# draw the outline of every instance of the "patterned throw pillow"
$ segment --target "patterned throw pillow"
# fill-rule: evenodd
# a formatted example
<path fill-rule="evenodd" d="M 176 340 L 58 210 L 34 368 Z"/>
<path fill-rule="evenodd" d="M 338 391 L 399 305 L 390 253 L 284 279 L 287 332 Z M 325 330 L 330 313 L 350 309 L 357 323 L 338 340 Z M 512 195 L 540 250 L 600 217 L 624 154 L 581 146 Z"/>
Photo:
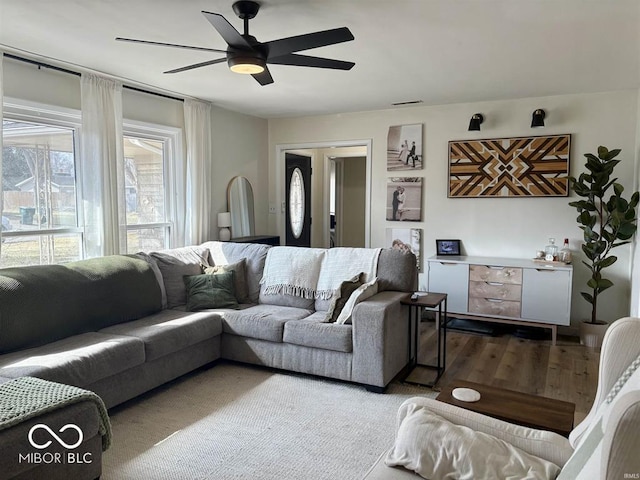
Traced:
<path fill-rule="evenodd" d="M 371 281 L 360 285 L 349 297 L 341 312 L 335 322 L 338 324 L 351 324 L 351 317 L 354 307 L 359 303 L 369 298 L 378 293 L 378 285 L 377 278 L 375 278 Z"/>
<path fill-rule="evenodd" d="M 363 284 L 364 273 L 362 272 L 350 279 L 342 282 L 336 295 L 332 299 L 331 304 L 326 316 L 325 321 L 331 323 L 336 322 L 345 305 L 354 291 Z"/>
<path fill-rule="evenodd" d="M 238 303 L 251 303 L 249 298 L 248 287 L 246 276 L 246 259 L 243 259 L 235 263 L 223 265 L 217 265 L 211 266 L 202 264 L 202 269 L 204 274 L 210 274 L 214 275 L 231 271 L 234 272 L 234 281 L 235 293 Z"/>

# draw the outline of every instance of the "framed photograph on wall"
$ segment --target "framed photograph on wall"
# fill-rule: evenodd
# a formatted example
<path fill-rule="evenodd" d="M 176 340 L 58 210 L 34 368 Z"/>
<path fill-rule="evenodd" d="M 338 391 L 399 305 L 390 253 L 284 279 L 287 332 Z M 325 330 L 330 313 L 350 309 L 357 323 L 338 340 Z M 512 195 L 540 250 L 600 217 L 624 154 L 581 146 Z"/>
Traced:
<path fill-rule="evenodd" d="M 387 187 L 386 219 L 390 221 L 413 221 L 418 222 L 422 220 L 422 177 L 395 177 L 393 178 L 388 178 Z"/>
<path fill-rule="evenodd" d="M 454 255 L 458 256 L 461 255 L 461 241 L 458 239 L 436 239 L 436 255 Z"/>
<path fill-rule="evenodd" d="M 421 271 L 421 260 L 422 248 L 421 244 L 422 234 L 422 230 L 415 228 L 386 228 L 386 241 L 385 246 L 389 248 L 400 250 L 400 251 L 413 253 L 416 257 L 418 271 Z"/>
<path fill-rule="evenodd" d="M 387 170 L 389 171 L 422 169 L 424 164 L 423 149 L 423 124 L 410 124 L 410 125 L 389 126 L 387 142 Z"/>

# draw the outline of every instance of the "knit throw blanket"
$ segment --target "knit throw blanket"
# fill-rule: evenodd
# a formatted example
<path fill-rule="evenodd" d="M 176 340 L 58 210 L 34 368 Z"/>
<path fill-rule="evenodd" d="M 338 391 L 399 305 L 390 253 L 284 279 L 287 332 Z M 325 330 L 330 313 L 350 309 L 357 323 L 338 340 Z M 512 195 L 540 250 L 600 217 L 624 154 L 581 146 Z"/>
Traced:
<path fill-rule="evenodd" d="M 267 255 L 262 279 L 260 283 L 265 286 L 263 293 L 267 295 L 285 294 L 310 299 L 316 298 L 317 283 L 323 258 L 326 253 L 325 249 L 278 246 L 269 249 Z"/>
<path fill-rule="evenodd" d="M 0 430 L 9 428 L 31 418 L 83 401 L 91 401 L 96 405 L 100 418 L 100 424 L 99 431 L 102 436 L 102 450 L 106 451 L 111 443 L 111 427 L 106 408 L 101 398 L 93 392 L 76 387 L 48 381 L 33 377 L 19 377 L 0 385 Z"/>
<path fill-rule="evenodd" d="M 318 281 L 316 297 L 323 299 L 331 299 L 336 291 L 340 288 L 341 283 L 346 280 L 352 278 L 360 273 L 365 273 L 363 282 L 370 282 L 377 274 L 377 267 L 381 248 L 361 248 L 339 247 L 329 249 L 323 259 L 320 274 Z"/>

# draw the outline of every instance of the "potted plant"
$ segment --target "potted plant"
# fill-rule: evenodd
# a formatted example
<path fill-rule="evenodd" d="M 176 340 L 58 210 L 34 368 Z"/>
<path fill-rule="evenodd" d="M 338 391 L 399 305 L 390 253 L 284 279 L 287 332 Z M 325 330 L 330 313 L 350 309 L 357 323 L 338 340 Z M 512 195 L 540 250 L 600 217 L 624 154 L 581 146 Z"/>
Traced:
<path fill-rule="evenodd" d="M 636 209 L 639 199 L 639 192 L 634 192 L 629 200 L 623 198 L 624 187 L 617 182 L 617 178 L 611 179 L 616 165 L 621 161 L 616 159 L 621 149 L 608 150 L 605 146 L 598 146 L 597 156 L 590 153 L 585 154 L 587 171 L 580 174 L 578 178 L 568 177 L 571 188 L 582 199 L 568 203 L 578 211 L 577 222 L 584 235 L 582 250 L 586 258 L 583 262 L 590 270 L 591 275 L 587 283 L 589 291 L 581 292 L 582 297 L 591 304 L 591 320 L 581 324 L 581 342 L 588 346 L 600 347 L 608 323 L 598 318 L 597 313 L 598 300 L 601 293 L 614 285 L 612 281 L 603 276 L 602 271 L 616 262 L 618 258 L 610 253 L 612 249 L 628 243 L 636 231 Z"/>

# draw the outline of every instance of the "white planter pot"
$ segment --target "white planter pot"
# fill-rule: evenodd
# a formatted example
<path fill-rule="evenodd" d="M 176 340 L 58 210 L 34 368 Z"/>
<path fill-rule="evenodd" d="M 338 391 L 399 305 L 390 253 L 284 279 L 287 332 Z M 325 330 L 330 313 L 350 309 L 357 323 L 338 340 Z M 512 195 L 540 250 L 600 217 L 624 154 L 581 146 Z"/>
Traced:
<path fill-rule="evenodd" d="M 580 324 L 580 343 L 588 347 L 598 348 L 601 347 L 604 336 L 606 331 L 609 326 L 607 322 L 602 321 L 595 324 L 585 321 Z"/>

